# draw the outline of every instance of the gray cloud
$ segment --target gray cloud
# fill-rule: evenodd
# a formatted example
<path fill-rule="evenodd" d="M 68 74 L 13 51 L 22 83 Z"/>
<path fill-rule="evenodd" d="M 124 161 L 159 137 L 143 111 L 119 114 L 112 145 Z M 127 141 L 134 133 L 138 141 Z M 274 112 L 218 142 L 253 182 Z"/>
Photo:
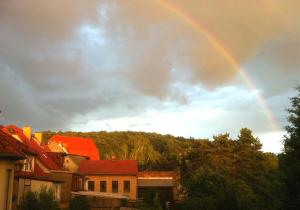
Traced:
<path fill-rule="evenodd" d="M 216 88 L 228 85 L 238 73 L 223 55 L 209 43 L 205 36 L 194 29 L 182 18 L 160 5 L 157 1 L 147 2 L 137 0 L 131 1 L 86 1 L 74 0 L 45 2 L 36 0 L 22 1 L 0 1 L 0 107 L 3 111 L 4 123 L 31 124 L 38 129 L 65 129 L 80 115 L 83 119 L 96 113 L 97 118 L 139 114 L 149 107 L 161 108 L 159 104 L 169 100 L 183 104 L 191 102 L 188 91 L 179 89 L 183 85 L 193 85 L 208 88 L 213 92 Z M 291 87 L 290 81 L 299 76 L 299 15 L 297 9 L 300 5 L 298 1 L 261 1 L 257 0 L 238 4 L 234 1 L 200 0 L 177 1 L 171 1 L 192 16 L 209 31 L 221 43 L 228 49 L 241 64 L 249 64 L 249 71 L 259 86 L 267 92 L 273 90 L 275 95 L 280 93 Z M 273 74 L 279 77 L 269 76 L 267 80 L 261 79 Z"/>

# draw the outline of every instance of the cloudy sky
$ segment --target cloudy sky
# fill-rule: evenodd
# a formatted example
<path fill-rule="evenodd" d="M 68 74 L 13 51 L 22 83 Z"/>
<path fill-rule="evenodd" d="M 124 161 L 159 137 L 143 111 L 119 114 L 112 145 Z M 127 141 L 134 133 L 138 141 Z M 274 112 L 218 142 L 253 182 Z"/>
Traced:
<path fill-rule="evenodd" d="M 149 1 L 133 0 L 54 0 L 50 1 L 32 0 L 23 1 L 15 0 L 0 0 L 0 96 L 1 124 L 33 125 L 34 130 L 74 130 L 78 131 L 105 130 L 128 130 L 167 133 L 179 136 L 202 138 L 210 138 L 214 135 L 227 132 L 236 137 L 241 127 L 250 127 L 263 142 L 265 151 L 280 152 L 281 146 L 280 142 L 287 122 L 285 109 L 289 106 L 289 98 L 295 93 L 293 89 L 300 77 L 300 0 L 153 0 Z"/>

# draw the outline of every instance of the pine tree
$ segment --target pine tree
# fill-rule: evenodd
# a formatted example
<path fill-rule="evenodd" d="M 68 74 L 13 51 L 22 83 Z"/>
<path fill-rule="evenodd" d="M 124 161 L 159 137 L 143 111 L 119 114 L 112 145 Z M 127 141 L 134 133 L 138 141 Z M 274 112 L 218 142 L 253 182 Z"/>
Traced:
<path fill-rule="evenodd" d="M 290 124 L 286 128 L 287 134 L 284 139 L 284 152 L 281 159 L 281 167 L 283 172 L 284 180 L 287 189 L 287 194 L 286 209 L 300 209 L 300 84 L 296 88 L 297 92 L 296 96 L 290 99 L 292 107 L 286 111 L 290 112 L 289 113 L 288 120 Z"/>

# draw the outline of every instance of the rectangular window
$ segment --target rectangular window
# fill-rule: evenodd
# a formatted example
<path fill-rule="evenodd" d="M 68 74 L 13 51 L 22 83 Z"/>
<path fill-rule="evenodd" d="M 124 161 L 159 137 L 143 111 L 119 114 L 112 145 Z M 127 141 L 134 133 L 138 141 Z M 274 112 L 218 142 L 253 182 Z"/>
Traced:
<path fill-rule="evenodd" d="M 23 171 L 32 172 L 33 172 L 33 157 L 29 157 L 31 156 L 27 157 L 23 162 Z"/>
<path fill-rule="evenodd" d="M 93 181 L 88 181 L 88 191 L 94 191 L 95 187 L 95 182 Z"/>
<path fill-rule="evenodd" d="M 107 182 L 105 181 L 100 181 L 100 192 L 106 192 L 107 190 Z"/>
<path fill-rule="evenodd" d="M 23 195 L 21 199 L 24 199 L 26 195 L 30 190 L 31 192 L 31 179 L 24 179 L 24 182 Z"/>
<path fill-rule="evenodd" d="M 124 191 L 125 193 L 129 193 L 130 191 L 130 181 L 124 181 Z"/>
<path fill-rule="evenodd" d="M 112 181 L 112 191 L 113 193 L 117 193 L 118 191 L 118 181 Z"/>

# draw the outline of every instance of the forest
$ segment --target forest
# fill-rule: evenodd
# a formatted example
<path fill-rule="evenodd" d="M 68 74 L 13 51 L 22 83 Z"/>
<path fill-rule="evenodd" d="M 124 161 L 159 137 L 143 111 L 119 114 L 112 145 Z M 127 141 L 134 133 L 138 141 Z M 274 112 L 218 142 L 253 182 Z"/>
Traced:
<path fill-rule="evenodd" d="M 287 134 L 283 139 L 284 149 L 281 154 L 276 154 L 263 152 L 261 142 L 249 128 L 241 128 L 239 135 L 232 139 L 228 133 L 216 135 L 211 139 L 200 139 L 177 137 L 170 135 L 163 135 L 155 133 L 135 132 L 128 131 L 124 132 L 108 132 L 104 131 L 94 132 L 57 132 L 47 131 L 43 132 L 45 142 L 55 134 L 73 136 L 92 137 L 100 150 L 102 159 L 110 159 L 113 155 L 120 159 L 138 159 L 140 170 L 180 170 L 182 178 L 182 192 L 184 198 L 181 204 L 182 209 L 212 210 L 225 209 L 231 210 L 240 209 L 246 210 L 263 209 L 300 209 L 300 86 L 297 86 L 297 95 L 291 98 L 291 106 L 287 111 L 288 124 L 286 128 Z"/>

